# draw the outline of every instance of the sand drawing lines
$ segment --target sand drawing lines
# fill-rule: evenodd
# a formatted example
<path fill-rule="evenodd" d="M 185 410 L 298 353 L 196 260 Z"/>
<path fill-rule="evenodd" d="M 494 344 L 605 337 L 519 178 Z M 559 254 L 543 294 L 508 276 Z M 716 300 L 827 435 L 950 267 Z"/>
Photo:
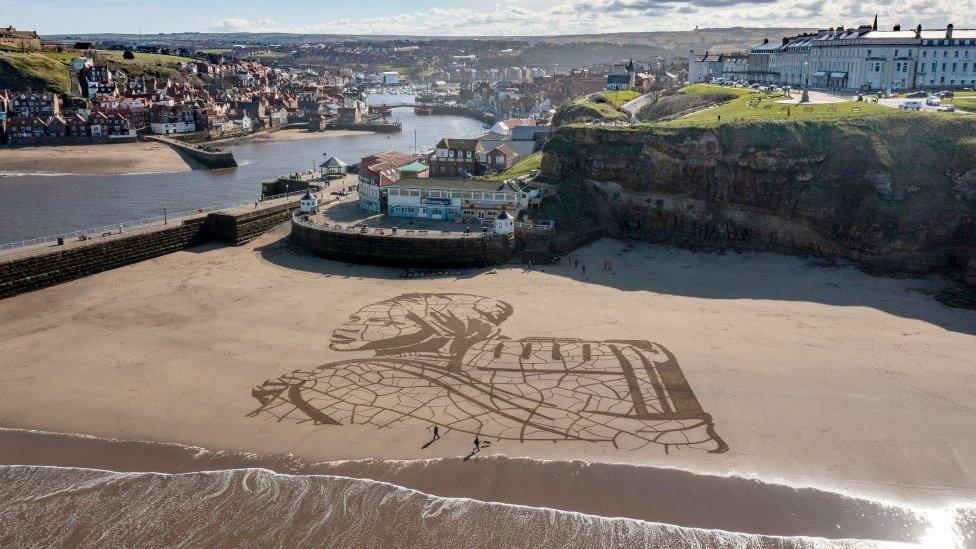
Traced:
<path fill-rule="evenodd" d="M 260 404 L 249 416 L 269 415 L 281 420 L 327 426 L 359 424 L 387 427 L 406 421 L 439 426 L 444 433 L 455 431 L 483 437 L 516 441 L 581 441 L 603 443 L 630 450 L 656 445 L 721 453 L 729 448 L 716 432 L 711 416 L 704 412 L 672 353 L 660 344 L 641 340 L 590 341 L 570 338 L 508 338 L 498 328 L 513 312 L 512 306 L 499 300 L 467 294 L 410 293 L 364 307 L 333 332 L 330 347 L 334 351 L 368 353 L 373 356 L 348 359 L 290 372 L 255 387 L 251 394 Z"/>

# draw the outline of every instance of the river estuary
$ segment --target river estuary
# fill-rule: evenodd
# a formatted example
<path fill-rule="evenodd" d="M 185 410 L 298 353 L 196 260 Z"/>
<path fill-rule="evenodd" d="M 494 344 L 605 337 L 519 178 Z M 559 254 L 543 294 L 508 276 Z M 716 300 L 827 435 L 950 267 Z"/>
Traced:
<path fill-rule="evenodd" d="M 288 141 L 262 141 L 260 137 L 231 147 L 240 166 L 234 169 L 220 170 L 197 170 L 173 173 L 110 175 L 3 175 L 0 166 L 0 243 L 41 237 L 160 215 L 164 204 L 170 213 L 258 199 L 262 181 L 315 166 L 324 160 L 323 154 L 335 155 L 350 163 L 358 162 L 361 156 L 390 149 L 412 152 L 415 144 L 422 150 L 433 147 L 441 137 L 475 137 L 483 131 L 484 125 L 478 120 L 451 116 L 416 116 L 410 108 L 393 109 L 392 116 L 400 118 L 404 131 L 394 134 L 330 135 L 324 132 L 322 138 Z M 396 103 L 413 101 L 413 97 L 374 95 L 369 98 L 371 103 Z"/>

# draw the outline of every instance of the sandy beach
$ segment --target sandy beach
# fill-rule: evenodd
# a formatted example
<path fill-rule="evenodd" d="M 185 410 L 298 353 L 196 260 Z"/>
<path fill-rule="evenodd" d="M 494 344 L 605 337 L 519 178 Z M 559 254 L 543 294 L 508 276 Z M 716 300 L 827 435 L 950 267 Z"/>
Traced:
<path fill-rule="evenodd" d="M 211 145 L 227 146 L 245 143 L 277 142 L 324 139 L 362 135 L 366 135 L 373 132 L 349 130 L 332 130 L 320 132 L 314 132 L 303 129 L 284 129 L 271 132 L 259 132 L 243 137 L 225 139 L 208 142 Z"/>
<path fill-rule="evenodd" d="M 343 475 L 386 481 L 441 497 L 465 497 L 737 532 L 918 541 L 922 529 L 909 510 L 893 512 L 898 526 L 884 526 L 877 500 L 908 509 L 940 510 L 976 502 L 976 370 L 976 312 L 945 307 L 929 295 L 936 282 L 871 277 L 851 267 L 774 254 L 713 254 L 603 240 L 580 250 L 563 264 L 529 270 L 516 266 L 442 273 L 431 278 L 400 278 L 399 270 L 346 264 L 310 257 L 287 246 L 287 230 L 279 229 L 244 247 L 204 246 L 0 301 L 0 427 L 0 463 L 87 467 L 126 471 L 182 471 L 261 466 L 284 473 Z M 794 508 L 805 524 L 770 519 L 758 506 L 738 518 L 722 510 L 750 507 L 745 489 L 761 481 L 764 502 L 783 494 L 781 509 L 800 504 L 804 487 L 817 489 L 830 505 Z M 835 532 L 810 517 L 824 514 L 865 519 Z M 178 444 L 154 462 L 143 444 Z M 491 446 L 464 461 L 476 434 Z M 99 438 L 63 438 L 23 430 L 90 435 Z M 681 502 L 665 496 L 683 488 L 693 494 Z"/>
<path fill-rule="evenodd" d="M 100 175 L 142 173 L 178 172 L 192 170 L 191 165 L 167 145 L 154 142 L 137 142 L 90 145 L 77 145 L 10 148 L 0 148 L 0 176 L 14 174 L 87 174 Z"/>

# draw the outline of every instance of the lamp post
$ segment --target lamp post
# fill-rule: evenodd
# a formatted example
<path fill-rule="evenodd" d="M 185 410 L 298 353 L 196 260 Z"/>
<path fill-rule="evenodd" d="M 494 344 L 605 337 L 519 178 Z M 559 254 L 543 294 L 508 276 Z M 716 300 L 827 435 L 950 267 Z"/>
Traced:
<path fill-rule="evenodd" d="M 166 205 L 164 203 L 163 207 L 164 225 L 168 224 L 167 209 Z"/>

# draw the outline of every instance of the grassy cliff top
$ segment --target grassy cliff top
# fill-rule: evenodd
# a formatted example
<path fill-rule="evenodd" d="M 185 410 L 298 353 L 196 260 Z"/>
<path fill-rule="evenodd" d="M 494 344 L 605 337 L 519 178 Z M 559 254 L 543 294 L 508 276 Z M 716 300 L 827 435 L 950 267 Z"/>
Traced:
<path fill-rule="evenodd" d="M 503 180 L 512 178 L 529 173 L 531 170 L 541 169 L 542 152 L 540 151 L 528 155 L 522 158 L 510 168 L 493 176 L 488 179 L 497 180 Z"/>
<path fill-rule="evenodd" d="M 577 122 L 625 122 L 629 120 L 629 115 L 616 107 L 598 94 L 591 96 L 578 97 L 560 106 L 553 119 L 553 124 L 558 127 L 565 124 Z"/>
<path fill-rule="evenodd" d="M 10 51 L 0 51 L 0 88 L 8 88 L 14 90 L 24 90 L 29 89 L 50 91 L 65 94 L 70 93 L 71 88 L 70 75 L 65 64 L 42 54 Z"/>
<path fill-rule="evenodd" d="M 81 52 L 70 50 L 59 51 L 51 50 L 24 51 L 8 46 L 0 46 L 0 86 L 18 91 L 27 89 L 44 90 L 68 94 L 71 88 L 70 75 L 67 65 L 72 59 L 81 56 Z M 174 79 L 183 76 L 181 68 L 189 59 L 171 55 L 134 53 L 134 59 L 124 59 L 122 51 L 106 50 L 97 50 L 94 54 L 95 63 L 108 65 L 113 70 L 121 69 L 131 76 L 137 77 L 146 75 Z"/>
<path fill-rule="evenodd" d="M 722 122 L 783 120 L 796 119 L 805 120 L 818 119 L 822 120 L 852 118 L 869 114 L 890 113 L 893 109 L 864 101 L 852 101 L 822 104 L 803 104 L 781 103 L 787 98 L 780 94 L 767 94 L 754 92 L 739 95 L 733 99 L 721 103 L 715 106 L 664 122 L 663 124 L 674 127 L 713 127 Z"/>
<path fill-rule="evenodd" d="M 561 105 L 555 114 L 553 122 L 557 126 L 577 122 L 626 122 L 630 120 L 630 115 L 622 109 L 622 105 L 640 96 L 640 92 L 630 90 L 626 91 L 613 91 L 609 90 L 575 98 Z"/>
<path fill-rule="evenodd" d="M 752 90 L 725 87 L 703 84 L 693 84 L 684 87 L 671 94 L 663 94 L 642 107 L 637 114 L 638 119 L 644 121 L 655 121 L 667 119 L 698 109 L 720 104 L 741 97 L 751 95 Z"/>

